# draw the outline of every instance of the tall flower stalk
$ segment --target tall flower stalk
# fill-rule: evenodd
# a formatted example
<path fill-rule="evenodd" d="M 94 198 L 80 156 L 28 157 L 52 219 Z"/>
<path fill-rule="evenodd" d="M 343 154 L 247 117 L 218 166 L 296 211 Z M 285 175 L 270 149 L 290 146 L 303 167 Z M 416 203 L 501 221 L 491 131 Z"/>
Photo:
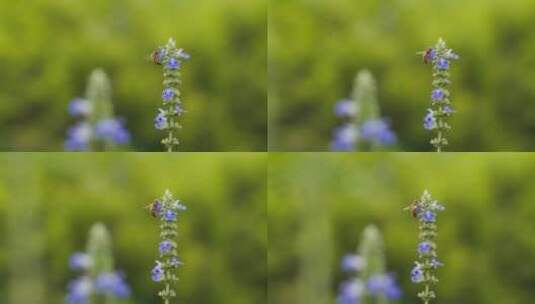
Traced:
<path fill-rule="evenodd" d="M 113 116 L 113 105 L 111 99 L 111 85 L 108 77 L 102 69 L 95 69 L 91 74 L 88 81 L 85 98 L 76 98 L 70 102 L 68 110 L 70 115 L 79 119 L 76 123 L 68 129 L 67 136 L 64 145 L 65 150 L 70 151 L 102 151 L 115 150 L 117 146 L 125 144 L 130 141 L 130 134 L 124 125 L 124 120 Z"/>
<path fill-rule="evenodd" d="M 164 287 L 158 294 L 162 299 L 164 304 L 169 304 L 172 298 L 176 296 L 176 292 L 173 286 L 178 279 L 176 272 L 177 268 L 184 263 L 179 260 L 178 253 L 178 245 L 177 241 L 178 231 L 178 218 L 179 212 L 185 211 L 186 207 L 177 199 L 175 199 L 170 191 L 166 190 L 164 194 L 161 198 L 155 200 L 150 206 L 150 211 L 151 215 L 160 221 L 160 231 L 159 258 L 156 262 L 156 264 L 151 273 L 151 277 L 153 281 L 162 283 Z"/>
<path fill-rule="evenodd" d="M 438 282 L 436 275 L 436 269 L 444 265 L 438 259 L 436 239 L 437 233 L 436 217 L 438 212 L 445 210 L 445 207 L 431 197 L 431 195 L 426 189 L 420 199 L 415 201 L 405 209 L 411 212 L 413 216 L 418 220 L 419 226 L 419 242 L 417 246 L 417 259 L 411 273 L 411 278 L 412 282 L 423 285 L 423 290 L 417 294 L 424 304 L 429 304 L 436 296 L 433 288 Z"/>
<path fill-rule="evenodd" d="M 344 257 L 341 264 L 342 270 L 351 274 L 350 278 L 342 283 L 340 288 L 340 292 L 337 299 L 337 304 L 371 304 L 375 303 L 386 304 L 401 297 L 401 290 L 395 281 L 393 274 L 386 272 L 386 265 L 382 237 L 378 229 L 375 226 L 371 225 L 365 228 L 357 254 L 349 254 Z"/>
<path fill-rule="evenodd" d="M 66 302 L 70 304 L 110 304 L 119 303 L 120 300 L 130 297 L 130 288 L 125 281 L 122 272 L 114 271 L 114 263 L 111 246 L 111 239 L 107 230 L 103 224 L 97 223 L 90 229 L 86 252 L 78 252 L 72 255 L 69 262 L 71 269 L 77 271 L 81 271 L 82 275 L 76 279 L 70 282 L 68 288 L 69 292 L 66 298 Z"/>
<path fill-rule="evenodd" d="M 384 147 L 394 144 L 397 139 L 395 134 L 391 129 L 388 120 L 380 117 L 380 111 L 377 99 L 376 84 L 374 77 L 368 70 L 360 70 L 355 79 L 353 91 L 350 99 L 341 99 L 335 106 L 335 115 L 343 119 L 345 123 L 335 129 L 333 139 L 330 146 L 330 150 L 337 151 L 372 150 L 379 150 Z"/>
<path fill-rule="evenodd" d="M 179 142 L 177 134 L 181 126 L 178 121 L 179 116 L 184 112 L 182 105 L 180 88 L 181 82 L 181 66 L 183 60 L 187 60 L 191 57 L 182 49 L 177 49 L 175 43 L 174 39 L 170 38 L 165 47 L 160 47 L 152 53 L 152 59 L 155 64 L 162 65 L 164 78 L 163 83 L 164 88 L 161 95 L 162 100 L 162 104 L 154 121 L 155 129 L 167 131 L 167 136 L 160 141 L 166 148 L 168 152 L 172 152 L 174 148 L 178 146 Z"/>
<path fill-rule="evenodd" d="M 423 52 L 417 53 L 423 57 L 424 63 L 431 63 L 433 71 L 433 76 L 431 98 L 431 107 L 427 109 L 423 125 L 426 130 L 434 131 L 435 135 L 430 142 L 435 148 L 437 152 L 441 152 L 444 147 L 448 145 L 448 141 L 445 134 L 452 128 L 447 121 L 455 111 L 451 104 L 451 95 L 448 88 L 451 82 L 449 70 L 451 61 L 459 59 L 458 55 L 454 53 L 452 49 L 448 48 L 444 40 L 440 38 L 434 47 L 429 48 Z"/>

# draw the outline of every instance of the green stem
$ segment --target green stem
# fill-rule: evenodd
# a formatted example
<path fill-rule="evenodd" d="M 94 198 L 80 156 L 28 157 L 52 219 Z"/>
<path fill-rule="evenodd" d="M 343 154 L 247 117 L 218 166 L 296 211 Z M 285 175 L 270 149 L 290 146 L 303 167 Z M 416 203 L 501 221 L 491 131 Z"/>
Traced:
<path fill-rule="evenodd" d="M 167 152 L 173 152 L 173 131 L 171 130 L 169 130 L 169 133 L 167 147 Z M 174 123 L 173 120 L 170 120 L 170 123 Z"/>
<path fill-rule="evenodd" d="M 438 131 L 438 133 L 437 140 L 438 138 L 437 147 L 437 152 L 441 152 L 442 140 L 442 131 Z"/>
<path fill-rule="evenodd" d="M 170 287 L 169 283 L 166 283 L 166 293 L 167 295 L 165 299 L 165 304 L 169 304 L 170 303 L 169 298 Z"/>

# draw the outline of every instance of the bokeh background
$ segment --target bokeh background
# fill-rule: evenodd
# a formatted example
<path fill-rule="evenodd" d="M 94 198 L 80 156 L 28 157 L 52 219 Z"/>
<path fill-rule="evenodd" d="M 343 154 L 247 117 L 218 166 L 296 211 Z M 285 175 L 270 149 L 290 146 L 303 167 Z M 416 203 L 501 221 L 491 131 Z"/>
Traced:
<path fill-rule="evenodd" d="M 184 48 L 193 58 L 183 66 L 183 82 L 182 89 L 184 105 L 188 113 L 182 117 L 183 127 L 180 133 L 180 151 L 265 151 L 267 143 L 266 38 L 266 0 L 235 0 L 231 1 L 209 0 L 122 0 L 66 1 L 36 0 L 20 2 L 1 0 L 0 6 L 0 151 L 61 151 L 67 128 L 74 122 L 67 114 L 67 105 L 75 96 L 83 96 L 89 73 L 95 68 L 103 68 L 111 79 L 116 115 L 124 118 L 133 138 L 129 151 L 162 151 L 160 140 L 164 135 L 153 128 L 153 120 L 161 103 L 162 69 L 149 61 L 149 55 L 157 46 L 165 44 L 169 37 L 175 37 L 178 47 Z"/>
<path fill-rule="evenodd" d="M 269 249 L 268 255 L 269 287 L 269 303 L 326 304 L 334 303 L 339 284 L 345 277 L 340 270 L 340 260 L 346 254 L 356 251 L 363 229 L 369 224 L 375 224 L 383 232 L 388 270 L 395 273 L 404 294 L 402 300 L 394 303 L 422 303 L 416 296 L 418 286 L 410 282 L 410 271 L 416 258 L 417 222 L 410 214 L 402 209 L 428 189 L 434 197 L 446 206 L 446 210 L 438 216 L 438 253 L 445 266 L 439 270 L 438 303 L 475 304 L 526 303 L 535 297 L 535 263 L 535 222 L 535 191 L 532 181 L 535 177 L 535 157 L 527 154 L 499 153 L 484 154 L 448 153 L 440 155 L 420 154 L 375 154 L 346 154 L 286 154 L 270 155 L 268 198 L 268 219 Z"/>
<path fill-rule="evenodd" d="M 177 285 L 177 303 L 207 304 L 228 303 L 236 304 L 266 303 L 266 248 L 267 244 L 266 217 L 266 154 L 186 154 L 175 155 L 106 153 L 97 155 L 81 154 L 4 154 L 0 155 L 1 170 L 0 177 L 0 302 L 9 304 L 24 303 L 40 304 L 63 303 L 68 281 L 78 275 L 68 268 L 68 259 L 73 252 L 85 250 L 88 230 L 94 222 L 103 222 L 111 232 L 116 268 L 124 270 L 133 293 L 130 304 L 162 303 L 156 294 L 161 286 L 151 281 L 150 273 L 158 251 L 159 225 L 145 207 L 168 188 L 187 205 L 188 209 L 181 217 L 179 223 L 179 254 L 185 265 L 178 270 L 180 280 Z"/>
<path fill-rule="evenodd" d="M 447 136 L 450 140 L 449 151 L 535 151 L 533 136 L 535 129 L 535 73 L 532 67 L 535 63 L 535 2 L 531 0 L 462 1 L 420 0 L 331 0 L 271 0 L 270 5 L 268 44 L 269 50 L 269 150 L 288 151 L 319 151 L 328 149 L 333 128 L 341 122 L 334 117 L 333 107 L 336 101 L 350 95 L 356 71 L 367 67 L 377 78 L 379 100 L 383 116 L 388 117 L 399 138 L 399 145 L 396 149 L 402 151 L 431 151 L 432 147 L 428 144 L 431 135 L 422 128 L 423 117 L 430 102 L 431 70 L 415 54 L 436 43 L 439 37 L 443 37 L 449 46 L 459 53 L 462 58 L 452 64 L 452 94 L 454 107 L 458 111 L 451 120 L 453 131 Z"/>

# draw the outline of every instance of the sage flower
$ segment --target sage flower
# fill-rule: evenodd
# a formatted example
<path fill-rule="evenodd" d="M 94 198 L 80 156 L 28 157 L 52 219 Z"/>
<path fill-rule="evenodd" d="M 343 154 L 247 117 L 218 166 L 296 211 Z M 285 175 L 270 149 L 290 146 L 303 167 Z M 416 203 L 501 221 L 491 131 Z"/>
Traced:
<path fill-rule="evenodd" d="M 86 99 L 80 98 L 78 97 L 74 99 L 69 103 L 68 110 L 69 114 L 74 117 L 79 116 L 87 116 L 91 114 L 92 110 L 92 104 Z"/>
<path fill-rule="evenodd" d="M 167 136 L 160 141 L 166 148 L 167 152 L 172 152 L 179 143 L 177 135 L 178 131 L 181 127 L 178 121 L 179 116 L 183 113 L 182 103 L 180 90 L 182 61 L 190 59 L 190 56 L 181 49 L 177 49 L 175 43 L 174 39 L 170 38 L 165 47 L 159 47 L 153 52 L 152 56 L 154 63 L 162 66 L 163 70 L 164 83 L 164 88 L 161 95 L 162 103 L 154 121 L 154 125 L 157 130 L 162 130 L 167 132 Z"/>
<path fill-rule="evenodd" d="M 68 284 L 68 293 L 65 299 L 67 303 L 72 304 L 87 304 L 90 298 L 93 291 L 93 283 L 91 279 L 87 276 L 83 276 L 73 280 Z"/>
<path fill-rule="evenodd" d="M 66 151 L 83 151 L 106 150 L 112 150 L 118 145 L 123 145 L 128 143 L 131 137 L 129 131 L 126 129 L 124 120 L 113 116 L 113 107 L 110 94 L 111 89 L 109 80 L 104 72 L 99 69 L 95 69 L 91 74 L 88 81 L 86 98 L 76 98 L 69 103 L 68 108 L 68 113 L 79 120 L 67 130 L 67 136 L 63 146 Z"/>
<path fill-rule="evenodd" d="M 423 57 L 425 63 L 431 63 L 433 71 L 433 76 L 431 98 L 431 105 L 427 110 L 423 123 L 424 129 L 435 132 L 435 136 L 431 139 L 430 143 L 434 146 L 437 152 L 441 152 L 444 147 L 448 145 L 446 134 L 451 128 L 448 121 L 451 115 L 455 112 L 451 106 L 451 99 L 450 92 L 448 88 L 451 82 L 449 72 L 451 61 L 459 59 L 458 55 L 454 53 L 452 49 L 448 49 L 445 42 L 441 37 L 435 46 L 427 49 L 426 51 L 418 53 Z"/>
<path fill-rule="evenodd" d="M 331 144 L 331 150 L 338 151 L 350 151 L 355 150 L 358 137 L 359 137 L 359 131 L 355 125 L 349 123 L 335 129 L 334 134 L 334 138 Z"/>
<path fill-rule="evenodd" d="M 377 119 L 375 120 L 368 120 L 362 125 L 361 130 L 362 138 L 371 142 L 384 146 L 392 145 L 396 142 L 397 138 L 395 134 L 391 129 L 389 124 L 386 120 L 382 119 Z"/>
<path fill-rule="evenodd" d="M 355 82 L 352 97 L 343 99 L 339 101 L 335 104 L 334 111 L 335 115 L 344 120 L 343 124 L 335 129 L 333 133 L 333 138 L 330 144 L 330 150 L 334 151 L 377 150 L 395 144 L 397 140 L 397 136 L 392 130 L 389 122 L 387 119 L 379 117 L 379 106 L 377 101 L 375 80 L 369 71 L 363 70 L 358 73 Z"/>
<path fill-rule="evenodd" d="M 164 271 L 162 263 L 158 261 L 156 261 L 156 265 L 155 266 L 152 270 L 151 273 L 151 277 L 153 281 L 158 282 L 162 280 L 163 280 L 165 272 Z"/>
<path fill-rule="evenodd" d="M 95 281 L 94 286 L 97 294 L 112 295 L 117 298 L 128 298 L 131 292 L 129 287 L 126 283 L 121 273 L 117 272 L 106 272 L 98 275 Z"/>
<path fill-rule="evenodd" d="M 429 109 L 427 114 L 424 118 L 424 128 L 427 130 L 432 130 L 436 128 L 437 124 L 435 116 L 433 110 Z"/>
<path fill-rule="evenodd" d="M 90 257 L 90 256 L 85 253 L 81 252 L 77 252 L 72 255 L 69 260 L 69 265 L 72 270 L 87 270 L 92 265 L 92 261 Z"/>
<path fill-rule="evenodd" d="M 90 230 L 87 245 L 87 252 L 77 252 L 72 255 L 69 260 L 69 265 L 72 270 L 80 271 L 81 275 L 69 282 L 65 299 L 68 304 L 91 304 L 96 295 L 102 296 L 106 302 L 110 302 L 114 299 L 125 299 L 130 296 L 131 290 L 125 279 L 124 273 L 113 269 L 113 257 L 111 253 L 111 239 L 104 225 L 100 224 L 94 224 Z"/>
<path fill-rule="evenodd" d="M 92 128 L 90 124 L 86 122 L 79 122 L 73 126 L 68 129 L 67 133 L 67 137 L 65 141 L 64 146 L 65 150 L 70 151 L 85 151 L 89 150 L 91 138 L 93 133 Z"/>
<path fill-rule="evenodd" d="M 429 304 L 431 300 L 437 297 L 432 287 L 438 283 L 438 279 L 436 276 L 436 269 L 443 266 L 443 263 L 438 260 L 437 247 L 435 240 L 437 235 L 437 228 L 436 221 L 437 213 L 445 210 L 444 206 L 432 198 L 429 192 L 425 191 L 419 200 L 414 201 L 411 205 L 406 208 L 418 221 L 419 225 L 419 242 L 417 246 L 417 258 L 411 271 L 410 276 L 412 282 L 418 284 L 424 284 L 424 290 L 418 293 L 418 297 L 421 298 L 424 304 Z"/>
<path fill-rule="evenodd" d="M 341 263 L 341 269 L 344 271 L 359 271 L 363 268 L 364 264 L 364 259 L 360 256 L 356 254 L 347 254 L 349 255 L 344 256 Z"/>
<path fill-rule="evenodd" d="M 364 230 L 361 243 L 357 254 L 352 253 L 343 257 L 341 264 L 342 270 L 351 276 L 340 284 L 339 293 L 337 297 L 337 304 L 357 304 L 374 303 L 378 301 L 385 303 L 389 300 L 396 300 L 400 298 L 402 294 L 400 287 L 396 283 L 394 274 L 390 273 L 386 273 L 386 269 L 382 238 L 378 229 L 373 226 L 369 226 Z"/>
<path fill-rule="evenodd" d="M 99 121 L 96 125 L 95 128 L 95 138 L 108 141 L 112 141 L 118 144 L 124 144 L 129 142 L 130 138 L 130 134 L 125 127 L 122 119 L 113 118 L 110 118 Z"/>
<path fill-rule="evenodd" d="M 179 213 L 186 210 L 186 207 L 182 204 L 180 200 L 174 198 L 171 192 L 167 189 L 162 198 L 155 200 L 150 206 L 150 212 L 152 216 L 157 218 L 160 222 L 160 242 L 158 246 L 159 258 L 155 261 L 155 265 L 151 271 L 151 280 L 155 282 L 161 282 L 165 287 L 158 293 L 165 304 L 169 303 L 170 299 L 176 296 L 176 292 L 173 288 L 174 283 L 177 279 L 176 270 L 182 263 L 178 257 L 177 246 L 178 227 L 177 223 Z"/>
<path fill-rule="evenodd" d="M 395 278 L 393 274 L 377 274 L 370 277 L 367 284 L 367 288 L 369 292 L 372 296 L 379 296 L 383 295 L 388 299 L 399 299 L 401 296 L 401 291 L 400 287 L 396 284 Z"/>

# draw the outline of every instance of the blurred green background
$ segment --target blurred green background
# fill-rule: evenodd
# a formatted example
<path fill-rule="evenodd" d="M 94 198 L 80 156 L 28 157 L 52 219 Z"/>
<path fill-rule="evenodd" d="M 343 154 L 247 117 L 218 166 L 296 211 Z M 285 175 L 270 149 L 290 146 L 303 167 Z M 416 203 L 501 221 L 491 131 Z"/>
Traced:
<path fill-rule="evenodd" d="M 269 29 L 269 150 L 288 151 L 320 151 L 328 148 L 332 130 L 339 122 L 334 115 L 333 108 L 336 101 L 349 96 L 354 77 L 359 69 L 368 68 L 377 78 L 379 99 L 383 116 L 389 117 L 399 138 L 399 151 L 429 151 L 433 148 L 427 143 L 432 136 L 422 128 L 423 117 L 430 102 L 431 82 L 431 70 L 415 53 L 435 44 L 441 35 L 452 48 L 460 54 L 461 59 L 452 65 L 452 94 L 454 108 L 458 111 L 451 120 L 453 130 L 449 136 L 450 142 L 449 151 L 535 151 L 533 136 L 535 129 L 535 69 L 535 2 L 531 0 L 477 0 L 473 1 L 451 0 L 357 0 L 272 0 L 270 4 Z"/>
<path fill-rule="evenodd" d="M 186 265 L 179 269 L 178 296 L 176 303 L 230 303 L 235 304 L 266 303 L 266 253 L 267 239 L 266 216 L 266 155 L 261 153 L 249 154 L 183 154 L 179 155 L 106 153 L 102 154 L 4 154 L 0 156 L 0 219 L 0 303 L 30 303 L 34 304 L 63 303 L 68 281 L 77 275 L 68 268 L 68 258 L 74 251 L 84 251 L 89 228 L 97 221 L 103 222 L 111 230 L 116 267 L 125 271 L 134 295 L 129 303 L 162 303 L 155 293 L 162 287 L 151 281 L 150 273 L 158 252 L 159 224 L 144 208 L 168 188 L 188 206 L 179 223 L 179 255 Z"/>
<path fill-rule="evenodd" d="M 535 237 L 535 208 L 534 201 L 535 156 L 527 154 L 501 153 L 486 154 L 450 153 L 439 155 L 402 153 L 394 154 L 281 154 L 269 156 L 268 223 L 269 244 L 268 261 L 270 303 L 322 304 L 333 303 L 340 283 L 344 277 L 339 269 L 340 261 L 345 254 L 355 251 L 361 238 L 362 229 L 369 224 L 376 224 L 384 235 L 388 270 L 394 272 L 404 292 L 402 300 L 396 303 L 422 303 L 416 296 L 418 286 L 410 282 L 409 274 L 416 256 L 417 222 L 410 214 L 402 209 L 428 189 L 434 197 L 446 206 L 446 211 L 438 216 L 438 253 L 445 266 L 439 270 L 438 303 L 474 304 L 529 303 L 535 296 Z"/>
<path fill-rule="evenodd" d="M 266 40 L 266 1 L 262 0 L 135 0 L 53 1 L 49 0 L 11 1 L 0 0 L 0 151 L 61 151 L 67 127 L 74 122 L 67 114 L 67 106 L 70 100 L 85 93 L 86 80 L 93 68 L 102 67 L 111 78 L 115 113 L 127 120 L 127 128 L 132 132 L 133 140 L 129 149 L 139 151 L 162 151 L 159 141 L 165 135 L 153 128 L 153 120 L 161 103 L 162 69 L 150 62 L 149 55 L 153 49 L 166 43 L 169 37 L 175 37 L 177 45 L 192 55 L 192 60 L 184 64 L 182 89 L 184 105 L 188 113 L 182 117 L 183 127 L 180 133 L 180 151 L 265 151 L 267 143 Z"/>

